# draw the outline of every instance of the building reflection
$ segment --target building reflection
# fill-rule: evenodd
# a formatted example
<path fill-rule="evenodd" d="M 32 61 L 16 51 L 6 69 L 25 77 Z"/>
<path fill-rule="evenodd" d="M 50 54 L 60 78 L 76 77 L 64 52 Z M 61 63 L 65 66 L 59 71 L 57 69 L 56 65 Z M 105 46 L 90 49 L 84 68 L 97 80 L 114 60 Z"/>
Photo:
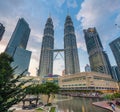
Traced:
<path fill-rule="evenodd" d="M 98 100 L 100 99 L 94 99 L 86 98 L 72 97 L 74 98 L 69 100 L 59 101 L 57 102 L 58 108 L 58 112 L 110 112 L 107 110 L 105 110 L 101 108 L 93 106 L 92 103 L 93 102 L 97 101 Z M 61 98 L 59 97 L 61 100 L 62 98 L 61 96 Z"/>

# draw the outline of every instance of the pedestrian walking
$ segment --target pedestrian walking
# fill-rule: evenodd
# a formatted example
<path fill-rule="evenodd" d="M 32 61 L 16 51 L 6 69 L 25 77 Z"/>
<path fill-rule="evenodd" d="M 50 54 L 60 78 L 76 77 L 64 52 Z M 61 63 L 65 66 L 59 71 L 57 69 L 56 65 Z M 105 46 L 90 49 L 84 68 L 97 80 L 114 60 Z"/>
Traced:
<path fill-rule="evenodd" d="M 114 105 L 111 101 L 110 105 L 115 112 L 115 103 Z"/>

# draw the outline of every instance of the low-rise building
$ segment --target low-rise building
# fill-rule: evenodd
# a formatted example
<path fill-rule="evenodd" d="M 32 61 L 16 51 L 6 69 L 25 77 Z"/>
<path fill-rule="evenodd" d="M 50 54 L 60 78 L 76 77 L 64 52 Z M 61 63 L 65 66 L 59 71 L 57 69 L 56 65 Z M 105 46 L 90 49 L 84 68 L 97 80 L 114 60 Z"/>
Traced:
<path fill-rule="evenodd" d="M 110 75 L 100 73 L 94 72 L 82 72 L 80 73 L 75 74 L 71 75 L 67 75 L 61 76 L 59 78 L 59 85 L 62 90 L 92 90 L 104 92 L 111 92 L 118 91 L 119 89 L 118 83 L 114 80 L 112 79 Z"/>
<path fill-rule="evenodd" d="M 31 80 L 25 84 L 24 87 L 34 84 L 41 84 L 42 82 L 41 78 L 36 76 L 25 76 L 20 79 L 18 80 L 21 82 L 22 82 L 26 81 Z"/>
<path fill-rule="evenodd" d="M 56 83 L 54 84 L 58 84 L 58 79 L 59 75 L 47 75 L 49 76 L 44 76 L 44 78 L 42 78 L 42 83 L 51 82 Z"/>

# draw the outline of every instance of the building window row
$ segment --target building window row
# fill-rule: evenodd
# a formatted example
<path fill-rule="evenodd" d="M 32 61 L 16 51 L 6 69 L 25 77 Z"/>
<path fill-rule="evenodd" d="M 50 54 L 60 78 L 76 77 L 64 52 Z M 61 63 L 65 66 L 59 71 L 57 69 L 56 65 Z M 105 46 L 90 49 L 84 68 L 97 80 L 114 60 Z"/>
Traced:
<path fill-rule="evenodd" d="M 63 85 L 63 87 L 67 87 L 76 86 L 86 86 L 86 84 L 73 84 L 71 85 Z"/>
<path fill-rule="evenodd" d="M 102 87 L 72 87 L 65 85 L 63 85 L 64 89 L 63 87 L 64 90 L 66 86 L 67 88 L 65 89 L 78 89 L 76 90 L 81 89 L 92 90 L 90 89 L 94 90 L 92 89 L 97 90 L 117 90 L 117 88 L 110 88 L 106 87 L 108 88 Z"/>
<path fill-rule="evenodd" d="M 81 80 L 86 80 L 86 77 L 79 77 L 81 78 L 76 77 L 76 78 L 65 79 L 61 81 L 64 82 L 74 81 Z"/>
<path fill-rule="evenodd" d="M 94 78 L 94 79 L 99 80 L 111 81 L 114 81 L 111 79 L 107 78 L 95 77 Z"/>

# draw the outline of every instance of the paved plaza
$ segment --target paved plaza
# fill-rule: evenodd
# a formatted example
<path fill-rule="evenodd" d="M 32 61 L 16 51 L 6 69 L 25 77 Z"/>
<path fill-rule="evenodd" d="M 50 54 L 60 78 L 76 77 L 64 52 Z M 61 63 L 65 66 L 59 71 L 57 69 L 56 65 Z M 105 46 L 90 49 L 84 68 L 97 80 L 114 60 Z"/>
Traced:
<path fill-rule="evenodd" d="M 120 108 L 119 108 L 115 106 L 115 111 L 112 110 L 112 108 L 108 103 L 108 101 L 100 101 L 102 102 L 97 102 L 93 103 L 93 105 L 103 108 L 110 110 L 113 112 L 120 112 Z M 115 101 L 110 101 L 113 102 L 115 105 Z"/>

